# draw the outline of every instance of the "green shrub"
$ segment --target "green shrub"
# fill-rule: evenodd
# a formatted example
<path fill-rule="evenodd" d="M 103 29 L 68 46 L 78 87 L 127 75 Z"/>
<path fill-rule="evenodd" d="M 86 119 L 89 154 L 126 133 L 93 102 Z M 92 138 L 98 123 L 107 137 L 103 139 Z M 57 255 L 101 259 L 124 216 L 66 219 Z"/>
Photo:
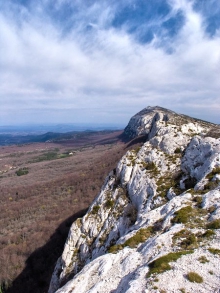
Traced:
<path fill-rule="evenodd" d="M 29 173 L 28 168 L 24 167 L 25 168 L 20 168 L 20 169 L 16 171 L 16 175 L 19 176 L 25 175 Z"/>
<path fill-rule="evenodd" d="M 187 279 L 191 282 L 201 283 L 203 282 L 203 278 L 201 276 L 194 272 L 189 272 L 187 275 Z"/>
<path fill-rule="evenodd" d="M 105 207 L 109 209 L 113 207 L 114 205 L 114 200 L 112 200 L 108 199 L 105 204 Z"/>
<path fill-rule="evenodd" d="M 172 219 L 172 223 L 182 223 L 184 224 L 188 222 L 189 218 L 191 215 L 193 210 L 191 206 L 187 206 L 185 207 L 184 207 L 174 213 L 174 218 Z"/>
<path fill-rule="evenodd" d="M 220 219 L 215 219 L 217 220 L 214 220 L 211 222 L 207 224 L 207 229 L 220 229 Z"/>
<path fill-rule="evenodd" d="M 148 277 L 152 274 L 159 273 L 163 273 L 163 272 L 171 269 L 169 262 L 175 261 L 181 257 L 182 256 L 188 254 L 193 253 L 193 250 L 189 250 L 187 251 L 182 251 L 170 253 L 159 258 L 155 260 L 151 263 L 149 265 L 150 270 L 149 271 L 147 275 Z"/>
<path fill-rule="evenodd" d="M 95 205 L 94 207 L 93 205 L 93 208 L 91 212 L 93 214 L 97 214 L 100 208 L 100 206 L 99 205 Z"/>

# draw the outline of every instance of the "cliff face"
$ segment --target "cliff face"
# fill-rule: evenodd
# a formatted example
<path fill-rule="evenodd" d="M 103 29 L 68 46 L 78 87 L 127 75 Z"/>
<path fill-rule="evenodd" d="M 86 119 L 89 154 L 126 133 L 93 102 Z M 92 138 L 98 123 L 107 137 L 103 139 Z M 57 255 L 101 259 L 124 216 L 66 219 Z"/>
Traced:
<path fill-rule="evenodd" d="M 132 117 L 124 133 L 132 138 L 141 135 L 146 135 L 146 141 L 142 147 L 126 153 L 119 162 L 117 168 L 109 174 L 101 191 L 83 218 L 74 222 L 70 230 L 62 255 L 58 260 L 51 281 L 49 293 L 58 292 L 102 293 L 159 292 L 219 292 L 220 282 L 220 265 L 220 152 L 219 126 L 172 112 L 159 107 L 148 107 Z"/>

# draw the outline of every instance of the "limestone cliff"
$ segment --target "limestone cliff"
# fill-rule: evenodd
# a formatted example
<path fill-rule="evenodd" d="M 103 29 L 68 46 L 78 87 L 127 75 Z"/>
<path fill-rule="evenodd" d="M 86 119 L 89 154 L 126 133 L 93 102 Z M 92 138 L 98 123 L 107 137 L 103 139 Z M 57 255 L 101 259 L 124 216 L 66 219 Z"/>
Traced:
<path fill-rule="evenodd" d="M 176 113 L 160 107 L 148 107 L 132 117 L 128 125 L 125 129 L 125 134 L 131 138 L 141 135 L 146 135 L 146 141 L 141 148 L 129 151 L 121 159 L 116 169 L 109 174 L 101 191 L 84 217 L 74 222 L 70 230 L 62 255 L 58 260 L 51 281 L 49 293 L 86 292 L 92 293 L 175 292 L 219 292 L 220 282 L 220 143 L 219 135 L 220 126 Z"/>

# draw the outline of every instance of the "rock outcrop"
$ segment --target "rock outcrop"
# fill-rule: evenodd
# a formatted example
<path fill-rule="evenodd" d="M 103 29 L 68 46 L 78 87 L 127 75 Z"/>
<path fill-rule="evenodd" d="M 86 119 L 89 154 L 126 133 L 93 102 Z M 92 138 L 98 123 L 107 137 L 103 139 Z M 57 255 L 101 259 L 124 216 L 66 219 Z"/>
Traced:
<path fill-rule="evenodd" d="M 119 162 L 117 168 L 110 173 L 105 182 L 100 193 L 90 207 L 86 215 L 72 224 L 62 255 L 58 260 L 51 281 L 49 293 L 86 292 L 92 293 L 177 292 L 220 292 L 220 150 L 220 126 L 176 113 L 160 107 L 148 107 L 132 117 L 128 125 L 125 129 L 125 134 L 131 138 L 142 135 L 146 136 L 146 141 L 142 147 L 127 152 Z"/>

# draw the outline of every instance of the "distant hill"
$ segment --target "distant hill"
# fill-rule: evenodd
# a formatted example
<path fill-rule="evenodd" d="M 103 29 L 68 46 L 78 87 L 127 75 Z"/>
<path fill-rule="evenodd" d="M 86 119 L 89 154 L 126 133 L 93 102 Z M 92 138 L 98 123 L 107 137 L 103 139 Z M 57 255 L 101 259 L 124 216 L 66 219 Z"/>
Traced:
<path fill-rule="evenodd" d="M 74 139 L 75 138 L 83 137 L 94 134 L 98 132 L 101 133 L 106 133 L 114 131 L 112 130 L 101 130 L 103 131 L 97 130 L 87 130 L 83 131 L 73 131 L 65 133 L 49 132 L 42 134 L 31 134 L 27 135 L 11 134 L 0 134 L 0 146 L 3 146 L 17 144 L 24 144 L 38 142 L 58 142 L 62 140 Z"/>

